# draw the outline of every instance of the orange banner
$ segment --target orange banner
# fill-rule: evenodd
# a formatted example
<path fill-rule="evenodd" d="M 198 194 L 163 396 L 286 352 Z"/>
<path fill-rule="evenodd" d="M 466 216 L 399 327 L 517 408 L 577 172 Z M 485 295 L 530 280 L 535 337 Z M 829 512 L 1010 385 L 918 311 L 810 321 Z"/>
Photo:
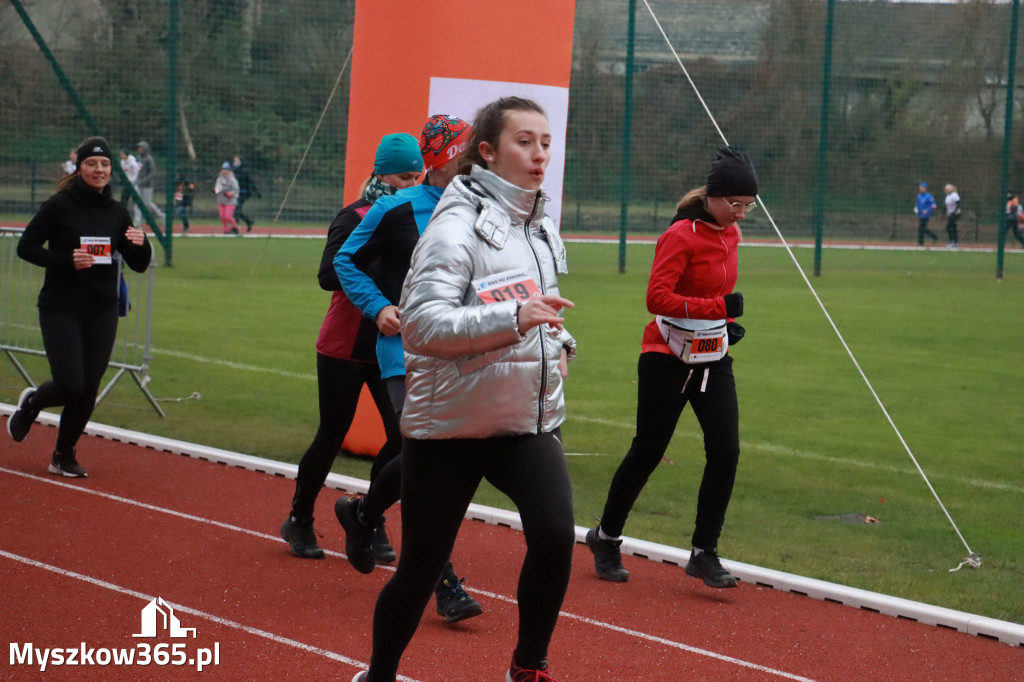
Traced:
<path fill-rule="evenodd" d="M 476 111 L 430 111 L 432 79 L 449 79 L 546 86 L 567 89 L 570 81 L 575 0 L 449 0 L 439 3 L 416 0 L 356 0 L 344 191 L 345 203 L 353 201 L 360 185 L 371 174 L 375 148 L 384 134 L 404 131 L 417 136 L 430 114 L 449 113 L 470 120 Z M 547 107 L 550 118 L 558 115 Z"/>
<path fill-rule="evenodd" d="M 547 112 L 553 135 L 552 154 L 544 186 L 551 200 L 548 210 L 554 221 L 559 222 L 571 67 L 575 0 L 447 0 L 443 3 L 418 0 L 356 0 L 347 140 L 344 204 L 354 201 L 361 185 L 372 172 L 374 154 L 382 135 L 404 131 L 417 137 L 429 115 L 447 113 L 471 121 L 479 107 L 501 96 L 514 95 L 534 98 Z M 384 440 L 383 428 L 373 402 L 365 391 L 343 448 L 357 454 L 375 455 Z"/>

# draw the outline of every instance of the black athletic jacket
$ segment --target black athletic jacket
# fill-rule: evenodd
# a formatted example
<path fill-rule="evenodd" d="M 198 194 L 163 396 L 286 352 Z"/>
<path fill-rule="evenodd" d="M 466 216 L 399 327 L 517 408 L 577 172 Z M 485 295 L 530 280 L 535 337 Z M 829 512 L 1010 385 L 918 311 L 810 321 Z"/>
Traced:
<path fill-rule="evenodd" d="M 137 272 L 145 272 L 152 257 L 152 248 L 147 239 L 140 247 L 132 243 L 124 235 L 133 222 L 126 208 L 112 198 L 110 186 L 97 193 L 79 177 L 45 201 L 27 226 L 18 244 L 17 253 L 22 259 L 46 269 L 44 281 L 38 300 L 38 307 L 67 310 L 99 310 L 118 303 L 118 276 L 116 258 L 111 265 L 95 265 L 82 270 L 74 270 L 73 250 L 80 247 L 80 237 L 110 237 L 112 250 L 121 254 L 126 264 Z"/>

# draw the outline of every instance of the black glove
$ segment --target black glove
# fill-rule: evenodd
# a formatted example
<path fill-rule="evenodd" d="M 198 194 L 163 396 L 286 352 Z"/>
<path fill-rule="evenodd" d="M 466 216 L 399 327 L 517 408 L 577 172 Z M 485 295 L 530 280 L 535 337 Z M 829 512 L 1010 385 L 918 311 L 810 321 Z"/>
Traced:
<path fill-rule="evenodd" d="M 727 334 L 730 348 L 744 338 L 745 332 L 745 328 L 736 322 L 729 322 L 727 325 Z"/>
<path fill-rule="evenodd" d="M 742 316 L 744 308 L 742 294 L 738 292 L 734 292 L 724 296 L 727 317 L 732 318 L 736 318 Z"/>

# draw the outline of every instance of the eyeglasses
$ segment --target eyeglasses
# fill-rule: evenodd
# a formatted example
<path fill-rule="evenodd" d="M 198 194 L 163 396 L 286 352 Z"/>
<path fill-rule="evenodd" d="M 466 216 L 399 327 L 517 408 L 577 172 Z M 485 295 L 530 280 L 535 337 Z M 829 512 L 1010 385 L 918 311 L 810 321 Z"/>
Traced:
<path fill-rule="evenodd" d="M 741 209 L 748 212 L 755 210 L 758 205 L 756 201 L 745 204 L 740 202 L 729 201 L 726 197 L 721 197 L 722 199 L 729 207 L 734 212 L 738 211 Z"/>

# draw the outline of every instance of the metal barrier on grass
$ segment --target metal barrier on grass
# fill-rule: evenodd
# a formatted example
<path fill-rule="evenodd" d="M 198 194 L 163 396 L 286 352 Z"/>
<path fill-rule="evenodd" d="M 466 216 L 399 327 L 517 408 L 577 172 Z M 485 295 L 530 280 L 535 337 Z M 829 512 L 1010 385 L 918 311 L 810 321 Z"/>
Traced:
<path fill-rule="evenodd" d="M 45 356 L 41 332 L 38 325 L 37 298 L 43 281 L 44 269 L 28 263 L 17 256 L 16 248 L 23 229 L 0 227 L 0 349 L 30 387 L 37 385 L 18 356 Z M 123 275 L 128 286 L 130 305 L 126 316 L 119 321 L 117 336 L 109 365 L 115 372 L 97 397 L 97 405 L 126 373 L 130 376 L 159 415 L 166 415 L 148 388 L 153 301 L 154 267 L 152 263 L 145 273 L 136 273 L 129 269 L 123 269 Z"/>

